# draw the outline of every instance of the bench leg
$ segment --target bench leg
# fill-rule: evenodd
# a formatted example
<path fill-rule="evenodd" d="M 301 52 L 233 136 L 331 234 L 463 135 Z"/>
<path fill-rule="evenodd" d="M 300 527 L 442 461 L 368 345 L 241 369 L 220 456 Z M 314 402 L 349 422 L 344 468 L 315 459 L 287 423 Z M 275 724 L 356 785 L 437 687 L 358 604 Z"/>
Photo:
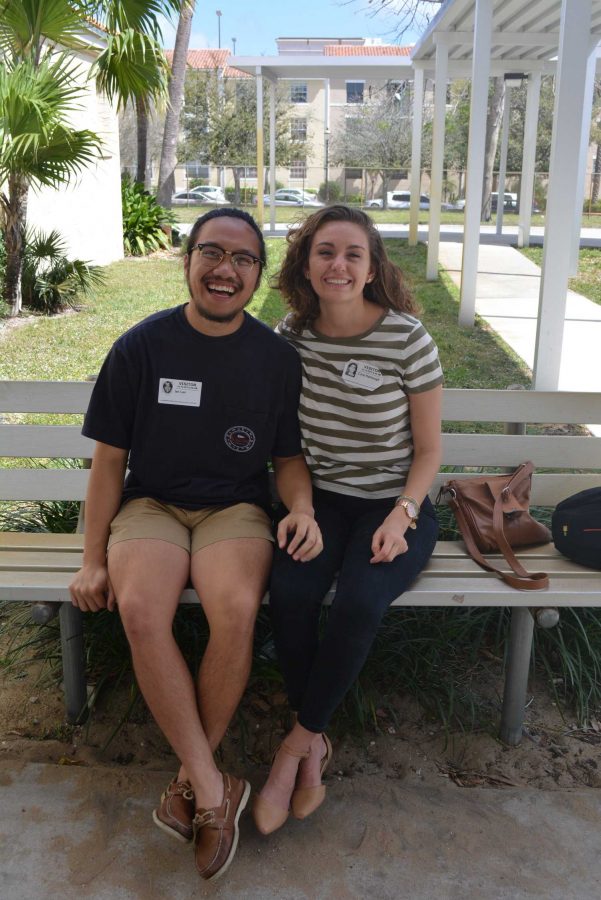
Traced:
<path fill-rule="evenodd" d="M 534 620 L 528 608 L 524 607 L 512 607 L 506 677 L 501 718 L 500 737 L 505 743 L 516 746 L 521 740 L 533 636 Z"/>
<path fill-rule="evenodd" d="M 61 604 L 59 616 L 60 625 L 64 689 L 67 720 L 70 724 L 81 724 L 87 716 L 86 704 L 87 700 L 84 655 L 83 622 L 81 611 L 68 602 Z"/>

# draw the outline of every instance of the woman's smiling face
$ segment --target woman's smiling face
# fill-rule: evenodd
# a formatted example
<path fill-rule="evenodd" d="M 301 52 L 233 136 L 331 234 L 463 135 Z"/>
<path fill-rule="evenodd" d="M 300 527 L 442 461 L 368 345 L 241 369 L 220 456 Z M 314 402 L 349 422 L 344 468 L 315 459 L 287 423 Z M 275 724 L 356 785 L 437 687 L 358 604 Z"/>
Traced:
<path fill-rule="evenodd" d="M 366 283 L 372 280 L 374 273 L 371 264 L 368 237 L 365 231 L 358 225 L 348 222 L 337 221 L 324 224 L 316 231 L 312 242 L 305 274 L 321 302 L 339 302 L 348 303 L 352 301 L 363 300 L 363 291 Z"/>

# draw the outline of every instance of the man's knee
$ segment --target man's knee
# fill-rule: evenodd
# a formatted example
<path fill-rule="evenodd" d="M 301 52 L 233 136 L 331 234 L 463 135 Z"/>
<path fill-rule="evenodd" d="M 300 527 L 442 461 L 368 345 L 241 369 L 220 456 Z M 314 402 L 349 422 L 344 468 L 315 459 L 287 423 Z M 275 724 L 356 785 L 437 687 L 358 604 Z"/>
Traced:
<path fill-rule="evenodd" d="M 234 596 L 230 593 L 225 593 L 211 601 L 211 609 L 207 614 L 211 635 L 225 639 L 237 640 L 252 639 L 257 615 L 262 598 L 251 592 L 239 592 Z"/>
<path fill-rule="evenodd" d="M 150 640 L 159 636 L 163 632 L 170 632 L 172 625 L 172 617 L 165 614 L 165 610 L 137 589 L 130 589 L 117 596 L 117 604 L 122 623 L 130 644 Z"/>

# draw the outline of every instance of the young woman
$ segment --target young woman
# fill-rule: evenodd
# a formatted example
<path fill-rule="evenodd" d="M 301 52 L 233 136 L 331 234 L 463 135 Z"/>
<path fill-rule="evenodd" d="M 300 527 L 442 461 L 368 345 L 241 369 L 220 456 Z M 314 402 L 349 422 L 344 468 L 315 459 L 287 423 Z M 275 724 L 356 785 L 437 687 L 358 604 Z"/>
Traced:
<path fill-rule="evenodd" d="M 270 605 L 276 646 L 292 709 L 297 712 L 297 722 L 275 753 L 269 778 L 254 804 L 254 819 L 260 831 L 266 834 L 283 825 L 290 812 L 302 819 L 319 807 L 326 793 L 320 779 L 331 758 L 331 745 L 325 733 L 332 715 L 361 670 L 382 618 L 390 603 L 410 585 L 431 556 L 437 534 L 435 515 L 427 494 L 440 464 L 441 370 L 436 346 L 415 315 L 416 308 L 399 270 L 387 257 L 382 239 L 368 215 L 338 204 L 316 212 L 288 236 L 289 247 L 277 284 L 292 311 L 278 329 L 301 353 L 303 380 L 299 413 L 305 455 L 313 478 L 315 514 L 323 535 L 323 553 L 309 562 L 295 561 L 282 542 L 276 553 L 270 589 Z M 319 635 L 320 607 L 337 571 L 338 585 L 323 634 Z"/>

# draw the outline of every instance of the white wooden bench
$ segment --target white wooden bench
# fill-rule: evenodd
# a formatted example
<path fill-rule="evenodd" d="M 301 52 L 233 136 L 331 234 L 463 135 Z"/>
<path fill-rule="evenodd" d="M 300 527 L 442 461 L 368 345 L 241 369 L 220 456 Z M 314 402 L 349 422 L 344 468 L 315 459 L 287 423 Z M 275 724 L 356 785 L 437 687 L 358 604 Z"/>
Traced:
<path fill-rule="evenodd" d="M 450 470 L 438 476 L 431 495 L 434 500 L 441 484 L 450 477 L 469 477 L 471 467 L 511 468 L 530 458 L 539 470 L 534 478 L 532 504 L 552 506 L 573 492 L 601 483 L 601 439 L 592 436 L 524 435 L 524 423 L 601 424 L 601 393 L 560 393 L 519 390 L 444 390 L 443 418 L 447 422 L 505 423 L 505 434 L 444 433 L 443 465 Z M 430 563 L 411 588 L 393 604 L 399 606 L 481 606 L 512 607 L 512 615 L 500 733 L 503 740 L 516 745 L 521 737 L 535 615 L 546 626 L 558 620 L 554 608 L 601 606 L 601 574 L 562 559 L 551 544 L 528 549 L 518 554 L 528 569 L 550 573 L 550 586 L 546 591 L 518 592 L 472 563 L 460 542 L 439 541 Z M 84 617 L 69 603 L 68 584 L 81 563 L 82 534 L 0 532 L 0 600 L 32 602 L 34 620 L 44 623 L 59 609 L 67 717 L 73 723 L 85 715 L 86 694 L 83 627 Z M 0 467 L 4 458 L 64 458 L 89 460 L 94 443 L 81 436 L 79 426 L 22 424 L 20 413 L 84 413 L 93 386 L 88 382 L 0 382 Z M 85 468 L 0 468 L 0 500 L 84 500 L 88 474 Z M 197 603 L 196 593 L 188 589 L 182 594 L 181 603 Z"/>

